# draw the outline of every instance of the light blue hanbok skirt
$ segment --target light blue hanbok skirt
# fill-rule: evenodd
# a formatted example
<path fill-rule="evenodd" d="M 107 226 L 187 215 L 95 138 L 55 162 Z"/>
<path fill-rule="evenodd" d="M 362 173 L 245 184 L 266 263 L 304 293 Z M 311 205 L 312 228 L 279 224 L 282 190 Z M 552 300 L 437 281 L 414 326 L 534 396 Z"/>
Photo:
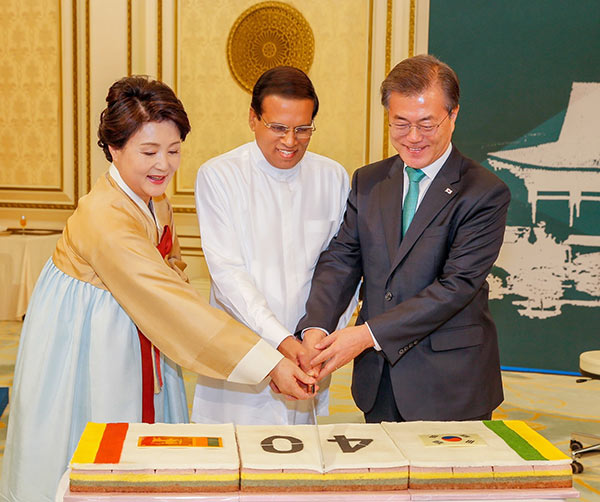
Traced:
<path fill-rule="evenodd" d="M 140 346 L 136 326 L 109 292 L 68 276 L 57 268 L 50 259 L 43 269 L 32 296 L 22 330 L 10 402 L 9 424 L 1 480 L 1 497 L 8 501 L 29 502 L 53 501 L 59 480 L 66 469 L 87 422 L 141 422 L 142 392 Z M 164 386 L 154 399 L 156 422 L 188 423 L 188 410 L 180 368 L 165 356 L 161 356 Z"/>

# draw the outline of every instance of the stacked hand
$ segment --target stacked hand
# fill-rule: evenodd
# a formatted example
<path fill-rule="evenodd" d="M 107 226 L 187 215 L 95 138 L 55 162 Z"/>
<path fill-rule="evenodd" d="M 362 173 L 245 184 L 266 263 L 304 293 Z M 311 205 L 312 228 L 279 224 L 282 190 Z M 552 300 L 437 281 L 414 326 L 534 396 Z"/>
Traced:
<path fill-rule="evenodd" d="M 312 329 L 304 332 L 302 345 L 305 351 L 305 359 L 301 360 L 301 368 L 319 380 L 321 379 L 321 369 L 322 365 L 321 363 L 313 364 L 313 360 L 319 355 L 321 351 L 317 346 L 319 344 L 326 338 L 326 332 L 319 329 Z"/>
<path fill-rule="evenodd" d="M 313 397 L 318 387 L 315 385 L 318 377 L 318 370 L 315 370 L 308 365 L 313 355 L 307 351 L 303 343 L 300 343 L 295 337 L 290 335 L 281 342 L 278 349 L 286 358 L 280 362 L 280 366 L 284 361 L 288 362 L 284 364 L 285 371 L 284 375 L 280 375 L 279 382 L 273 374 L 277 367 L 271 373 L 272 379 L 270 385 L 275 392 L 284 394 L 287 398 L 292 400 L 299 399 L 307 399 Z"/>
<path fill-rule="evenodd" d="M 324 337 L 322 335 L 322 340 L 314 345 L 317 355 L 309 362 L 312 367 L 320 366 L 320 371 L 317 377 L 321 380 L 349 362 L 366 349 L 374 346 L 373 339 L 367 326 L 363 325 L 350 327 L 335 331 L 331 335 Z M 322 334 L 322 330 L 316 330 L 312 329 L 305 332 L 304 337 L 313 336 L 312 332 L 317 331 Z"/>
<path fill-rule="evenodd" d="M 303 372 L 296 364 L 286 357 L 281 360 L 269 374 L 271 378 L 270 387 L 276 392 L 285 395 L 289 400 L 308 399 L 314 396 L 314 392 L 308 392 L 309 387 L 316 389 L 316 379 Z"/>
<path fill-rule="evenodd" d="M 310 329 L 304 332 L 302 344 L 292 336 L 285 338 L 277 349 L 286 357 L 274 369 L 271 373 L 272 380 L 270 385 L 274 391 L 285 395 L 289 399 L 306 399 L 314 396 L 312 386 L 315 392 L 319 387 L 314 386 L 317 380 L 321 380 L 349 362 L 366 349 L 375 346 L 367 325 L 362 325 L 342 329 L 334 332 L 328 336 L 321 329 Z"/>

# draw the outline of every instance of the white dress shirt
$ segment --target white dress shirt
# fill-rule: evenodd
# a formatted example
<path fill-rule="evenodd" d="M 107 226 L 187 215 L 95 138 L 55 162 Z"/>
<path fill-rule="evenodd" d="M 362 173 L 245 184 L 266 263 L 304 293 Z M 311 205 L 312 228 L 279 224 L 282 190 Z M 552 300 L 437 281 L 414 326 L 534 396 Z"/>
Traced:
<path fill-rule="evenodd" d="M 224 310 L 249 327 L 275 348 L 287 337 L 293 334 L 296 324 L 304 314 L 312 277 L 319 256 L 336 233 L 343 218 L 349 187 L 348 174 L 341 165 L 331 159 L 309 152 L 292 169 L 279 169 L 269 164 L 255 142 L 251 142 L 206 162 L 198 171 L 195 198 L 203 249 L 211 276 L 211 304 Z M 311 401 L 287 401 L 264 384 L 256 386 L 240 385 L 200 377 L 196 388 L 192 418 L 195 422 L 231 422 L 239 424 L 311 423 Z M 327 400 L 321 396 L 319 414 L 326 414 Z M 354 303 L 340 322 L 345 325 L 349 320 Z"/>

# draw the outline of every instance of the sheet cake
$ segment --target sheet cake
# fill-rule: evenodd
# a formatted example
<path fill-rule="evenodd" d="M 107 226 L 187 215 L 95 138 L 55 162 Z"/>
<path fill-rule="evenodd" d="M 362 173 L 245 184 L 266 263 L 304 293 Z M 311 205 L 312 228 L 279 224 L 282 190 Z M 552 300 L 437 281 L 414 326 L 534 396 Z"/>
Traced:
<path fill-rule="evenodd" d="M 336 492 L 430 490 L 486 490 L 559 489 L 572 487 L 571 460 L 522 421 L 477 421 L 473 422 L 419 422 L 367 424 L 240 426 L 213 424 L 88 424 L 71 461 L 70 486 L 72 492 L 186 492 L 193 493 L 222 492 L 270 493 L 279 492 Z"/>

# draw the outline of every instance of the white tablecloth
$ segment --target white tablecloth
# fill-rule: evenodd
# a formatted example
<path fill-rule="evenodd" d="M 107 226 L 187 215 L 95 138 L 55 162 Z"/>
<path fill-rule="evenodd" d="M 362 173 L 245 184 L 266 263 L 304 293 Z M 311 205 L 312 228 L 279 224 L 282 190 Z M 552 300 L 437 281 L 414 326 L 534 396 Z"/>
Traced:
<path fill-rule="evenodd" d="M 44 265 L 53 252 L 60 234 L 56 233 L 49 235 L 23 235 L 17 234 L 0 236 L 0 320 L 21 320 L 26 311 L 28 303 L 38 277 Z"/>

